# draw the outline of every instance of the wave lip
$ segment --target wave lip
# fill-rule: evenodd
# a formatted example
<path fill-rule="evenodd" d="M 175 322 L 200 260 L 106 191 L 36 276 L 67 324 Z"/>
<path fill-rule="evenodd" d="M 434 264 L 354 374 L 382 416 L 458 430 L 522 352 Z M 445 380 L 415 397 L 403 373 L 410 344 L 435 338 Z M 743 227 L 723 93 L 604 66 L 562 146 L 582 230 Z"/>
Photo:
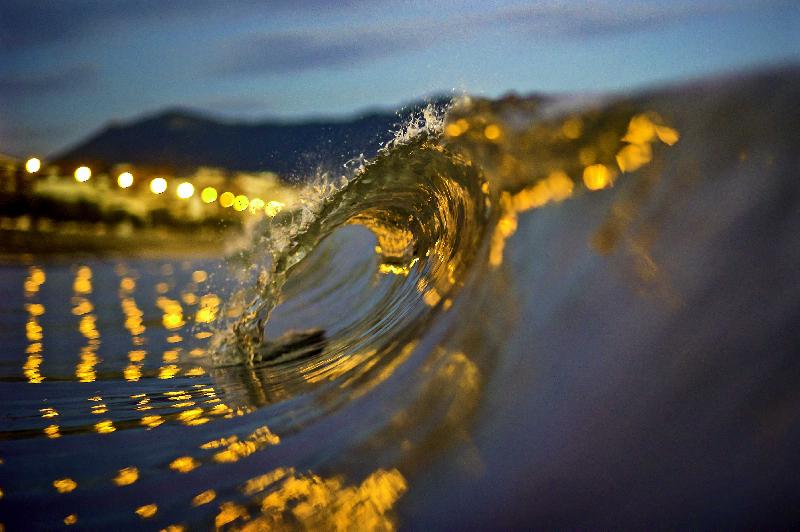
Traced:
<path fill-rule="evenodd" d="M 428 116 L 428 125 L 412 123 L 374 159 L 367 162 L 339 187 L 327 188 L 328 193 L 296 210 L 281 213 L 260 227 L 247 258 L 259 267 L 255 284 L 245 284 L 231 301 L 211 345 L 210 358 L 216 368 L 238 365 L 268 367 L 273 379 L 297 379 L 297 373 L 306 375 L 304 382 L 336 379 L 350 387 L 366 381 L 352 377 L 355 372 L 380 372 L 420 340 L 440 312 L 450 309 L 472 266 L 483 249 L 494 212 L 485 178 L 468 160 L 442 147 L 440 125 Z M 296 316 L 330 304 L 337 308 L 335 319 L 323 318 L 321 323 L 310 323 L 299 317 L 288 331 L 275 332 L 271 319 L 274 309 L 294 308 Z M 361 257 L 333 258 L 343 245 Z M 348 242 L 352 227 L 361 227 L 360 244 Z M 291 319 L 278 318 L 278 322 L 291 324 Z M 364 246 L 366 228 L 370 246 Z M 299 298 L 303 305 L 292 303 Z"/>

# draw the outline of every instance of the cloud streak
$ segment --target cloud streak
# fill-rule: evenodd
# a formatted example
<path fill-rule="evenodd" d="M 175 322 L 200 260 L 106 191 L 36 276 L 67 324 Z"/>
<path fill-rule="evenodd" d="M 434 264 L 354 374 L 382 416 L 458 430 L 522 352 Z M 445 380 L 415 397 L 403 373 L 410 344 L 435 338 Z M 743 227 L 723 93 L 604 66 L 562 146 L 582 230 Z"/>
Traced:
<path fill-rule="evenodd" d="M 695 18 L 785 4 L 787 0 L 756 0 L 689 2 L 685 1 L 657 4 L 639 0 L 567 3 L 560 0 L 550 0 L 530 5 L 498 7 L 487 12 L 466 11 L 461 15 L 444 18 L 426 17 L 373 27 L 342 27 L 335 31 L 295 31 L 266 34 L 252 34 L 230 44 L 212 71 L 212 75 L 283 75 L 323 69 L 330 70 L 349 68 L 407 52 L 429 48 L 448 42 L 470 41 L 487 32 L 503 32 L 537 41 L 564 39 L 587 40 L 669 26 Z"/>
<path fill-rule="evenodd" d="M 190 24 L 211 19 L 228 20 L 232 17 L 272 16 L 286 12 L 315 14 L 355 7 L 368 0 L 340 0 L 334 3 L 327 0 L 272 0 L 267 3 L 257 0 L 219 1 L 215 0 L 62 0 L 39 2 L 28 0 L 4 0 L 0 5 L 0 50 L 15 52 L 55 44 L 67 44 L 91 39 L 97 35 L 129 26 L 168 21 L 175 24 Z"/>
<path fill-rule="evenodd" d="M 419 41 L 413 34 L 397 32 L 379 32 L 369 29 L 332 34 L 327 34 L 314 32 L 290 32 L 278 34 L 254 35 L 244 39 L 228 48 L 218 66 L 219 72 L 229 74 L 263 73 L 284 74 L 296 73 L 310 70 L 344 68 L 379 59 L 409 49 L 420 47 Z"/>
<path fill-rule="evenodd" d="M 41 73 L 27 74 L 7 75 L 0 77 L 0 93 L 3 97 L 14 98 L 35 97 L 62 93 L 69 91 L 77 90 L 93 86 L 98 80 L 97 68 L 93 65 L 87 64 L 79 64 L 59 70 Z"/>
<path fill-rule="evenodd" d="M 707 1 L 649 3 L 640 1 L 614 2 L 577 2 L 568 4 L 560 1 L 541 2 L 533 5 L 500 9 L 487 18 L 487 26 L 504 26 L 522 32 L 534 38 L 577 38 L 588 39 L 651 29 L 655 27 L 665 27 L 695 18 L 787 5 L 787 0 L 740 0 L 731 2 Z"/>

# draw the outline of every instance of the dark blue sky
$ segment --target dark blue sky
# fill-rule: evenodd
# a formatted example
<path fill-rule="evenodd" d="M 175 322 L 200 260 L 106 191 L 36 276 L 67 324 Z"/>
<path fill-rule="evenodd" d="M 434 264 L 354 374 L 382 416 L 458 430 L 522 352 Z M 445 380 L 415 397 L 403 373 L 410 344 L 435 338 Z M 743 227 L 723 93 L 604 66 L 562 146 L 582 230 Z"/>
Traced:
<path fill-rule="evenodd" d="M 450 91 L 496 96 L 506 92 L 570 92 L 619 90 L 769 64 L 800 60 L 800 8 L 795 0 L 639 0 L 506 2 L 468 1 L 441 2 L 332 0 L 223 1 L 215 0 L 0 0 L 0 153 L 46 155 L 75 142 L 112 120 L 125 120 L 169 106 L 193 107 L 222 116 L 250 119 L 272 117 L 291 118 L 352 113 L 368 107 L 393 107 L 431 93 Z"/>

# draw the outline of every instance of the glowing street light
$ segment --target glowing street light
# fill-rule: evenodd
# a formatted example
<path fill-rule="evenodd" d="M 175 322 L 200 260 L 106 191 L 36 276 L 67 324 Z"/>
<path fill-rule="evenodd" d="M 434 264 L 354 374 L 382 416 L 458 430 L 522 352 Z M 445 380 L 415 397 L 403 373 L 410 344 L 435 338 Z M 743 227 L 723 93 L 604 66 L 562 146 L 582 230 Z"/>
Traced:
<path fill-rule="evenodd" d="M 177 196 L 182 199 L 187 199 L 194 195 L 195 190 L 193 185 L 188 182 L 181 182 L 178 186 L 176 192 Z"/>
<path fill-rule="evenodd" d="M 38 172 L 41 167 L 41 161 L 36 157 L 28 159 L 25 166 L 27 172 L 32 174 Z"/>
<path fill-rule="evenodd" d="M 214 202 L 217 198 L 217 190 L 213 187 L 208 186 L 204 188 L 201 193 L 201 197 L 202 201 L 206 203 L 210 203 Z"/>
<path fill-rule="evenodd" d="M 92 174 L 90 167 L 82 166 L 77 168 L 74 172 L 74 178 L 79 182 L 86 182 L 91 178 Z"/>
<path fill-rule="evenodd" d="M 167 183 L 166 179 L 159 177 L 150 180 L 150 189 L 152 193 L 156 194 L 160 194 L 166 191 L 167 187 Z"/>
<path fill-rule="evenodd" d="M 129 172 L 123 172 L 118 176 L 117 181 L 120 188 L 129 188 L 133 183 L 133 175 Z"/>

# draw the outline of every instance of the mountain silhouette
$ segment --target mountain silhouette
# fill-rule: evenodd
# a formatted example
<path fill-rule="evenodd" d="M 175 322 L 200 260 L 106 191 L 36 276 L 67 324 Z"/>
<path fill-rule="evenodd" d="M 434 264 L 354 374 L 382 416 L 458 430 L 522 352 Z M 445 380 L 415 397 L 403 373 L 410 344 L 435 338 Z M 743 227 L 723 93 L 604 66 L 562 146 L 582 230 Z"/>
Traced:
<path fill-rule="evenodd" d="M 112 124 L 50 160 L 64 169 L 86 164 L 98 170 L 108 169 L 117 163 L 129 163 L 139 167 L 174 173 L 186 173 L 203 166 L 242 171 L 273 171 L 285 179 L 304 178 L 319 168 L 334 169 L 360 154 L 371 157 L 412 112 L 421 108 L 425 104 L 417 103 L 398 112 L 384 111 L 369 112 L 346 119 L 313 120 L 293 122 L 278 121 L 248 122 L 225 121 L 191 110 L 174 108 L 124 124 Z M 431 101 L 436 105 L 444 105 L 448 98 L 438 98 Z"/>

